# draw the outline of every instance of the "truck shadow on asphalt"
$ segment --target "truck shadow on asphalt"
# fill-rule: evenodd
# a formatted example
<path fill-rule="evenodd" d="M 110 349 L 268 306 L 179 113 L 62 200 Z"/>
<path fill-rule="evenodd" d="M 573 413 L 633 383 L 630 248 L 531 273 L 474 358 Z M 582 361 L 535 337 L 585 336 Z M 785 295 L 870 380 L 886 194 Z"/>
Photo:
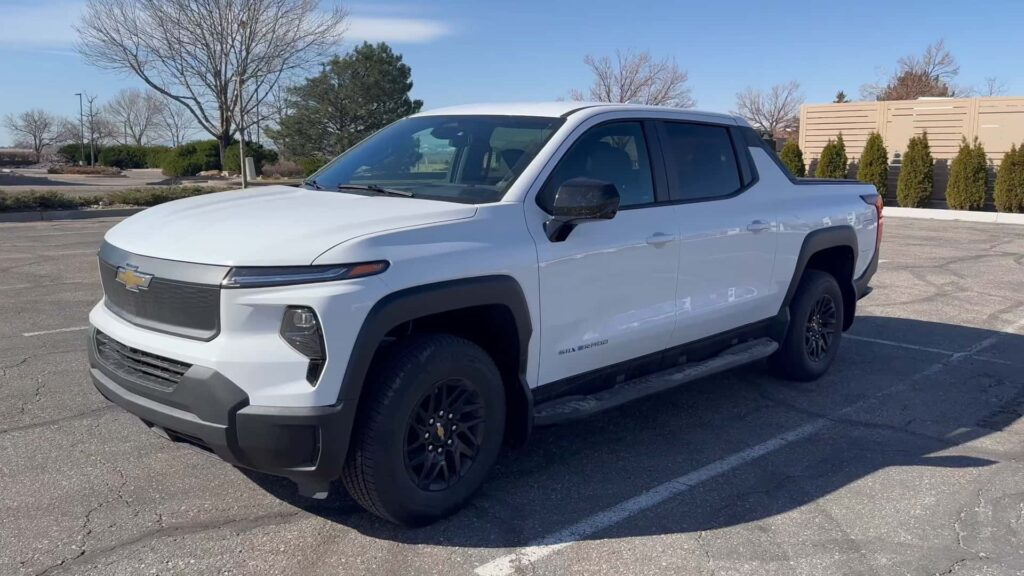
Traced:
<path fill-rule="evenodd" d="M 536 430 L 527 448 L 503 455 L 489 481 L 463 511 L 424 529 L 402 529 L 364 512 L 337 485 L 325 502 L 300 498 L 289 481 L 246 471 L 246 475 L 273 495 L 318 516 L 376 538 L 409 544 L 493 548 L 519 548 L 654 488 L 809 423 L 821 422 L 821 430 L 725 471 L 620 524 L 587 537 L 595 539 L 696 532 L 758 521 L 803 507 L 874 474 L 904 467 L 984 468 L 1008 457 L 1005 451 L 962 446 L 1003 430 L 1024 415 L 1024 336 L 949 324 L 883 317 L 859 317 L 850 335 L 873 340 L 844 339 L 836 366 L 817 383 L 794 383 L 775 379 L 757 365 L 706 379 L 578 422 Z M 990 342 L 972 355 L 963 353 L 984 342 Z M 880 339 L 918 347 L 888 345 Z"/>

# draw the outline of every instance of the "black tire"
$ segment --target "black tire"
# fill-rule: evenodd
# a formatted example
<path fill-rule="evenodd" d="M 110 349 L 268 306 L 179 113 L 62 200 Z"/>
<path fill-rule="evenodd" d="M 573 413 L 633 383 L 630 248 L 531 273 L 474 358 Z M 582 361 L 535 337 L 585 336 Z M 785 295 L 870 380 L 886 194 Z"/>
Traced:
<path fill-rule="evenodd" d="M 791 319 L 787 333 L 778 350 L 770 359 L 770 365 L 776 373 L 783 377 L 800 381 L 813 381 L 825 374 L 836 357 L 841 342 L 844 319 L 843 296 L 836 279 L 828 273 L 814 269 L 805 271 L 790 306 Z"/>
<path fill-rule="evenodd" d="M 444 334 L 424 334 L 411 336 L 394 344 L 372 370 L 365 385 L 342 480 L 349 494 L 368 511 L 387 520 L 406 526 L 421 526 L 451 514 L 463 506 L 482 484 L 497 458 L 502 444 L 506 415 L 505 396 L 500 374 L 493 361 L 483 349 L 466 339 Z M 434 409 L 447 403 L 450 409 L 445 416 L 437 419 Z M 430 425 L 425 423 L 425 409 L 430 411 Z M 420 433 L 431 438 L 421 440 Z"/>

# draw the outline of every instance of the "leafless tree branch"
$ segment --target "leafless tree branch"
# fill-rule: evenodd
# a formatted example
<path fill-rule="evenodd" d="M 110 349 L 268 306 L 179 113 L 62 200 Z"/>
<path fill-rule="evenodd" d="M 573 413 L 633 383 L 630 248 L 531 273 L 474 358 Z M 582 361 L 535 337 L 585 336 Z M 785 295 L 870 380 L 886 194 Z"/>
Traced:
<path fill-rule="evenodd" d="M 800 106 L 804 102 L 804 98 L 800 91 L 800 84 L 794 80 L 784 84 L 774 85 L 766 92 L 748 87 L 736 95 L 736 109 L 734 113 L 744 118 L 754 127 L 767 132 L 776 137 L 788 135 L 795 131 L 799 123 Z"/>
<path fill-rule="evenodd" d="M 570 92 L 570 97 L 576 101 L 588 100 L 604 102 L 630 103 L 690 108 L 696 105 L 690 89 L 687 85 L 688 73 L 680 69 L 674 59 L 668 58 L 655 60 L 648 51 L 639 52 L 629 51 L 616 51 L 615 61 L 607 56 L 597 57 L 589 54 L 583 59 L 594 75 L 594 81 L 586 96 L 583 91 L 575 89 Z"/>

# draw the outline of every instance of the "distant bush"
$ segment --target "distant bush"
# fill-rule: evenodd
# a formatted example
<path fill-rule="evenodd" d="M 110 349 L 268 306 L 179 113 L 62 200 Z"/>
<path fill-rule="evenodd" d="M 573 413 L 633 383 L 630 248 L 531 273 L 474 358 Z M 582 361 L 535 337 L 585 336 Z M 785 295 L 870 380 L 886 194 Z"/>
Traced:
<path fill-rule="evenodd" d="M 149 146 L 113 145 L 102 149 L 98 159 L 99 164 L 106 166 L 111 166 L 123 169 L 159 168 L 162 157 L 169 148 L 165 146 Z"/>
<path fill-rule="evenodd" d="M 912 137 L 902 158 L 897 190 L 897 199 L 900 207 L 927 207 L 932 193 L 934 177 L 933 168 L 933 161 L 926 132 L 919 136 Z"/>
<path fill-rule="evenodd" d="M 167 151 L 160 156 L 160 166 L 165 176 L 174 177 L 194 176 L 200 172 L 210 170 L 221 170 L 221 166 L 219 154 L 219 143 L 215 140 L 207 140 L 187 143 Z"/>
<path fill-rule="evenodd" d="M 1014 144 L 1008 152 L 1004 155 L 996 175 L 994 195 L 994 201 L 998 211 L 1005 212 L 1024 213 L 1024 144 L 1019 148 Z"/>
<path fill-rule="evenodd" d="M 70 209 L 75 208 L 79 205 L 76 199 L 55 191 L 36 192 L 30 191 L 29 192 L 7 193 L 0 193 L 0 210 L 24 210 L 47 209 Z"/>
<path fill-rule="evenodd" d="M 69 163 L 77 164 L 84 159 L 87 164 L 90 160 L 90 150 L 88 144 L 83 145 L 76 143 L 71 143 L 60 146 L 57 150 L 56 154 L 59 160 Z M 97 156 L 102 152 L 102 147 L 98 146 L 93 150 Z"/>
<path fill-rule="evenodd" d="M 819 178 L 834 179 L 843 179 L 847 177 L 848 161 L 843 138 L 841 132 L 835 141 L 830 139 L 823 149 L 817 166 L 815 176 Z"/>
<path fill-rule="evenodd" d="M 976 137 L 971 145 L 963 138 L 957 155 L 951 163 L 945 196 L 947 205 L 950 209 L 965 210 L 979 210 L 983 208 L 986 199 L 988 169 L 986 152 Z"/>
<path fill-rule="evenodd" d="M 111 176 L 117 176 L 121 174 L 120 169 L 114 167 L 104 166 L 88 166 L 66 165 L 51 166 L 47 169 L 47 173 L 52 174 L 94 175 Z"/>
<path fill-rule="evenodd" d="M 304 176 L 305 171 L 302 166 L 292 161 L 283 159 L 279 159 L 278 161 L 264 166 L 262 170 L 262 176 L 265 178 L 295 178 Z"/>
<path fill-rule="evenodd" d="M 303 176 L 308 177 L 325 165 L 326 165 L 329 160 L 323 157 L 308 157 L 304 158 L 300 158 L 298 161 L 303 170 Z"/>
<path fill-rule="evenodd" d="M 888 177 L 888 154 L 881 135 L 874 131 L 868 138 L 860 159 L 857 175 L 858 180 L 865 183 L 873 184 L 880 195 L 885 198 L 887 193 Z"/>
<path fill-rule="evenodd" d="M 104 205 L 151 206 L 182 198 L 224 191 L 225 187 L 179 186 L 172 187 L 128 189 L 114 192 L 105 197 L 97 195 L 69 196 L 58 191 L 32 191 L 13 193 L 0 192 L 0 211 L 11 211 L 71 209 Z"/>
<path fill-rule="evenodd" d="M 802 152 L 795 140 L 788 140 L 780 152 L 780 159 L 793 176 L 802 177 L 806 176 L 806 169 Z"/>
<path fill-rule="evenodd" d="M 266 164 L 276 162 L 278 158 L 277 152 L 254 143 L 246 143 L 246 156 L 253 157 L 257 176 L 261 173 L 262 167 Z M 226 151 L 224 164 L 222 169 L 229 172 L 240 173 L 241 171 L 239 159 L 239 145 L 236 143 Z"/>
<path fill-rule="evenodd" d="M 34 151 L 30 150 L 10 148 L 0 148 L 0 166 L 27 166 L 36 163 L 36 156 Z"/>
<path fill-rule="evenodd" d="M 114 192 L 107 197 L 108 203 L 135 206 L 151 206 L 178 199 L 222 191 L 225 189 L 196 186 L 176 186 L 164 188 L 148 188 L 132 189 Z"/>

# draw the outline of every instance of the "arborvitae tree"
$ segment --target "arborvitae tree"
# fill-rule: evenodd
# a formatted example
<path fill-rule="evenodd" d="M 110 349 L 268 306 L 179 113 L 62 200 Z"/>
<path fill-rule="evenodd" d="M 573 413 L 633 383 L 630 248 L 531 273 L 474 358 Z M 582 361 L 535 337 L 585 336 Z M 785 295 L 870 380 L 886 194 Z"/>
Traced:
<path fill-rule="evenodd" d="M 987 159 L 984 149 L 976 137 L 971 145 L 963 138 L 957 156 L 952 160 L 946 192 L 946 202 L 949 209 L 964 210 L 980 210 L 984 205 L 987 186 Z"/>
<path fill-rule="evenodd" d="M 789 140 L 783 147 L 780 153 L 780 159 L 793 176 L 802 177 L 806 176 L 806 169 L 802 152 L 795 140 Z"/>
<path fill-rule="evenodd" d="M 823 149 L 817 166 L 815 176 L 819 178 L 834 179 L 843 179 L 847 177 L 848 161 L 845 149 L 845 144 L 841 133 L 839 133 L 835 141 L 829 140 Z"/>
<path fill-rule="evenodd" d="M 873 184 L 880 195 L 885 198 L 887 193 L 888 175 L 888 158 L 887 151 L 880 133 L 874 132 L 868 138 L 860 159 L 857 179 L 862 182 Z"/>
<path fill-rule="evenodd" d="M 1004 156 L 997 172 L 995 183 L 994 199 L 997 210 L 1001 212 L 1011 212 L 1020 213 L 1024 212 L 1024 144 L 1020 149 L 1014 144 Z"/>
<path fill-rule="evenodd" d="M 911 137 L 902 159 L 901 169 L 898 181 L 897 196 L 898 203 L 902 207 L 927 207 L 932 193 L 934 176 L 933 171 L 933 161 L 926 132 L 920 136 Z"/>
<path fill-rule="evenodd" d="M 847 96 L 843 90 L 839 90 L 836 94 L 834 101 L 834 103 L 847 103 L 850 101 Z"/>

